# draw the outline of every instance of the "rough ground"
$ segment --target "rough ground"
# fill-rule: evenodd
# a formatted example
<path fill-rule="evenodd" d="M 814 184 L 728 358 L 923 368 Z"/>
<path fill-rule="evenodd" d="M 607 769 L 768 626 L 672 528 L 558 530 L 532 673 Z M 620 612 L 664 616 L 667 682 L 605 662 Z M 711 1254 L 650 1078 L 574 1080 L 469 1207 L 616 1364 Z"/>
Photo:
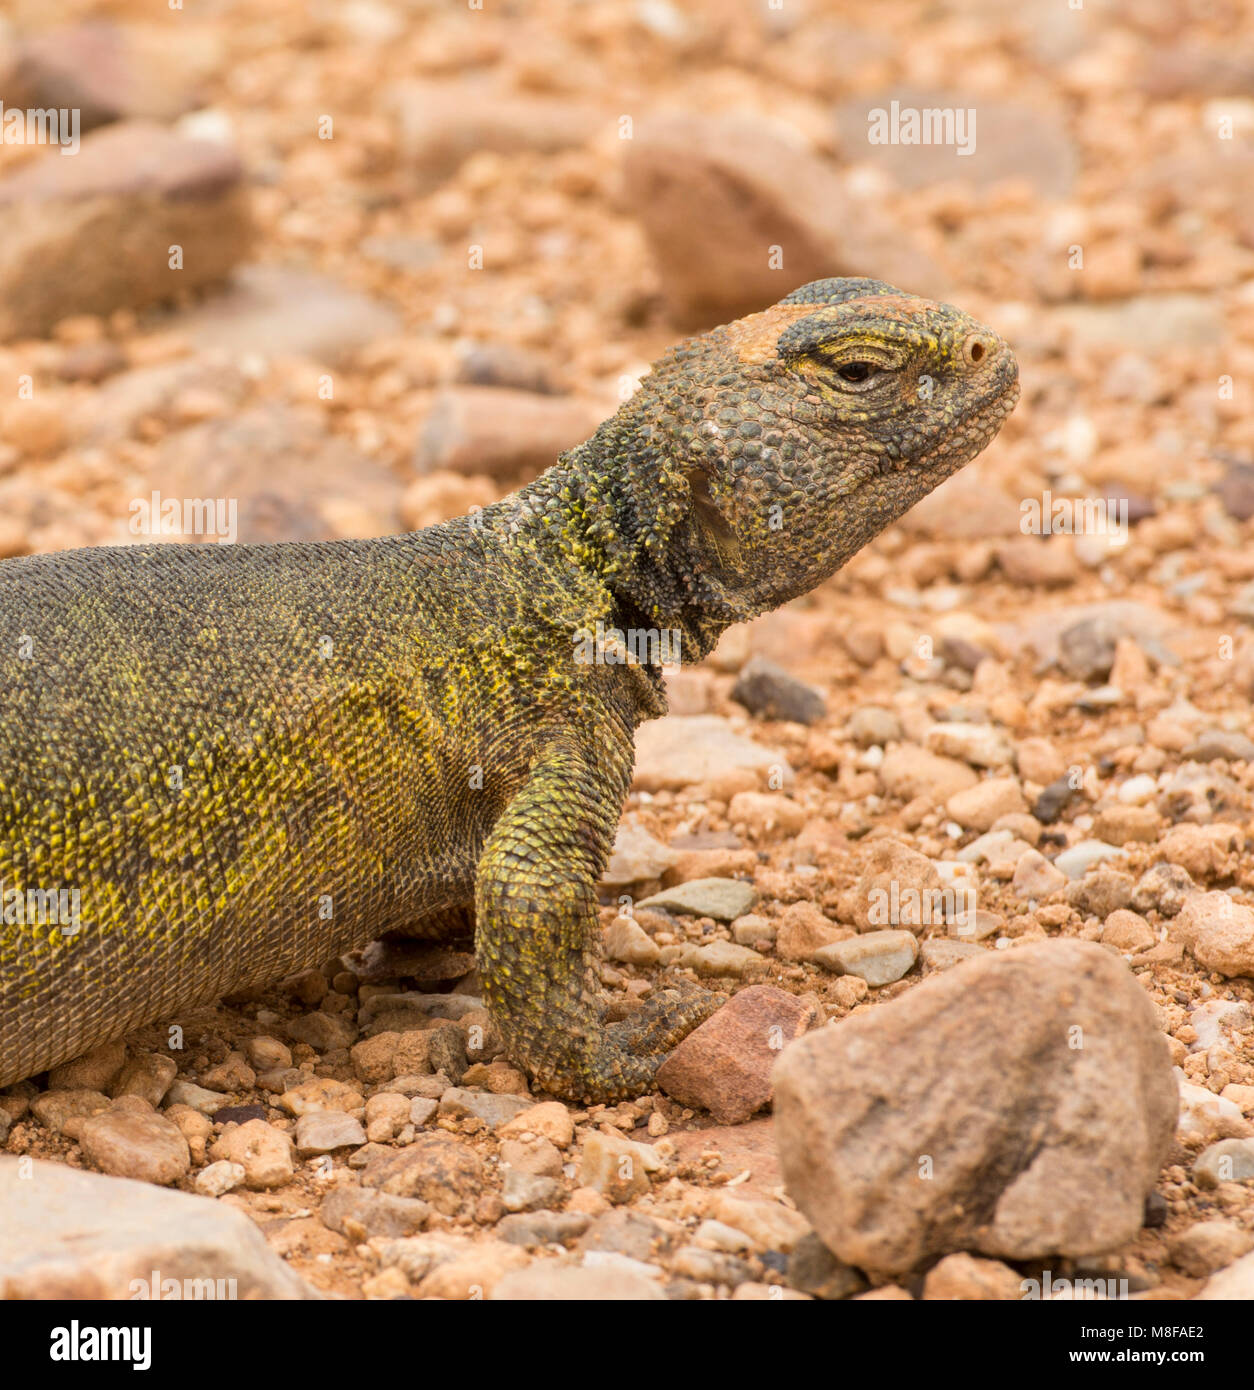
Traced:
<path fill-rule="evenodd" d="M 728 637 L 710 660 L 669 680 L 675 724 L 647 729 L 604 909 L 609 997 L 627 1013 L 666 968 L 700 972 L 713 989 L 773 986 L 801 1003 L 768 1002 L 792 1029 L 878 1009 L 966 957 L 1060 937 L 1101 943 L 1146 994 L 1180 1075 L 1182 1117 L 1138 1232 L 1097 1258 L 1003 1261 L 962 1255 L 878 1282 L 917 1297 L 1018 1297 L 1021 1278 L 1114 1275 L 1138 1298 L 1191 1298 L 1214 1271 L 1229 1296 L 1253 1297 L 1254 1061 L 1254 548 L 1254 64 L 1234 40 L 1254 22 L 1248 3 L 981 4 L 767 9 L 658 0 L 477 10 L 422 3 L 229 3 L 151 21 L 150 5 L 18 1 L 0 27 L 0 93 L 6 104 L 82 104 L 101 124 L 77 157 L 1 143 L 0 381 L 20 384 L 0 402 L 0 555 L 133 540 L 139 500 L 210 496 L 238 499 L 238 539 L 366 535 L 437 521 L 496 498 L 588 432 L 677 335 L 767 303 L 817 272 L 883 275 L 913 290 L 943 292 L 1011 340 L 1022 363 L 1023 402 L 994 447 L 817 593 Z M 721 1124 L 687 1096 L 695 1084 L 739 1117 L 765 1075 L 734 1076 L 735 1048 L 641 1102 L 584 1111 L 527 1095 L 524 1078 L 495 1055 L 466 956 L 396 944 L 310 969 L 286 985 L 172 1021 L 98 1057 L 0 1095 L 3 1153 L 148 1178 L 242 1209 L 286 1264 L 322 1291 L 352 1297 L 561 1296 L 573 1285 L 612 1296 L 767 1297 L 773 1289 L 858 1297 L 866 1278 L 825 1261 L 785 1192 L 769 1117 Z M 978 110 L 978 152 L 866 143 L 866 112 L 894 100 Z M 880 939 L 867 896 L 876 883 L 972 889 L 976 929 L 917 917 Z M 1114 499 L 1127 505 L 1126 539 L 1082 519 L 1074 534 L 1024 534 L 1025 502 Z M 37 36 L 105 13 L 121 34 L 79 33 L 69 74 L 51 63 Z M 185 244 L 185 274 L 122 256 L 123 228 Z M 702 879 L 732 879 L 688 904 L 636 906 L 648 896 Z M 976 1058 L 919 1053 L 896 1088 Z M 1124 1122 L 1121 1097 L 1091 1112 L 1093 1142 Z M 755 656 L 813 687 L 816 699 L 773 670 L 744 679 Z M 403 991 L 424 996 L 412 1007 L 373 1002 Z"/>

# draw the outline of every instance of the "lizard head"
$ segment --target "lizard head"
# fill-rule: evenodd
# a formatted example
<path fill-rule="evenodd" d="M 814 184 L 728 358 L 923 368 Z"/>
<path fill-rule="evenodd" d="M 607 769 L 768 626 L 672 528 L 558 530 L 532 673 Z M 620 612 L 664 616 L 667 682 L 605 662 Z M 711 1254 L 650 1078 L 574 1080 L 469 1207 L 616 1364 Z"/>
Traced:
<path fill-rule="evenodd" d="M 699 607 L 730 621 L 774 607 L 818 585 L 884 528 L 980 452 L 995 436 L 1018 399 L 1018 368 L 1012 352 L 997 334 L 957 308 L 904 293 L 878 280 L 832 278 L 803 286 L 772 308 L 683 343 L 659 363 L 644 385 L 655 398 L 653 420 L 669 435 L 664 449 L 687 489 L 687 518 L 674 528 L 670 548 Z"/>
<path fill-rule="evenodd" d="M 808 283 L 771 308 L 680 343 L 658 361 L 616 415 L 522 495 L 542 524 L 560 531 L 581 562 L 597 568 L 621 603 L 656 626 L 679 626 L 685 633 L 685 653 L 708 651 L 725 626 L 769 610 L 817 586 L 898 517 L 981 451 L 993 439 L 1018 399 L 1018 368 L 1012 352 L 996 334 L 957 308 L 905 293 L 877 280 L 841 278 Z"/>

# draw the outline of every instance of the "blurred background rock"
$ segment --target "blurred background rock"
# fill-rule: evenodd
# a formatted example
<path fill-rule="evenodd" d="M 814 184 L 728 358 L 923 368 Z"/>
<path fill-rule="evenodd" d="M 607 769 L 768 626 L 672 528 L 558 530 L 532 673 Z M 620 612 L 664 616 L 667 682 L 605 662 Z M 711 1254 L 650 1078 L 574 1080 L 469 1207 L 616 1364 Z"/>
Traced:
<path fill-rule="evenodd" d="M 1018 499 L 1042 492 L 1127 495 L 1148 536 L 1164 501 L 1195 508 L 1195 524 L 1231 542 L 1254 509 L 1249 381 L 1254 371 L 1254 6 L 1234 0 L 1111 0 L 1074 9 L 1058 1 L 851 4 L 817 0 L 555 0 L 471 7 L 425 0 L 228 0 L 165 11 L 144 3 L 16 0 L 0 25 L 0 96 L 6 109 L 77 108 L 82 146 L 71 158 L 46 145 L 0 142 L 0 520 L 0 554 L 128 540 L 129 501 L 151 491 L 226 486 L 241 500 L 243 539 L 376 534 L 457 514 L 526 480 L 612 410 L 652 358 L 680 335 L 756 309 L 822 274 L 866 274 L 957 301 L 1011 338 L 1024 364 L 1025 403 L 995 448 L 912 517 L 910 556 L 925 581 L 958 566 L 926 543 L 964 545 L 959 578 L 1060 585 L 1110 554 L 1020 538 Z M 976 149 L 868 142 L 868 114 L 892 103 L 975 111 Z M 853 567 L 874 588 L 901 538 L 888 537 Z"/>

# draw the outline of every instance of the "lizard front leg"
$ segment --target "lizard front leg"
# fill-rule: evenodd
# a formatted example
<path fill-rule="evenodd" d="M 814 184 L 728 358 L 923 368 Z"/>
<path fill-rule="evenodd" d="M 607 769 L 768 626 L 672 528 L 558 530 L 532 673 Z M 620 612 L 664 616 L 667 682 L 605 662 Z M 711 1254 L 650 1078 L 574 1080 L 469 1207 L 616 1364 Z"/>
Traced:
<path fill-rule="evenodd" d="M 607 788 L 603 761 L 597 770 L 577 744 L 564 743 L 545 750 L 491 832 L 478 866 L 476 897 L 476 951 L 487 1002 L 511 1056 L 552 1092 L 590 1103 L 638 1096 L 652 1087 L 654 1074 L 669 1049 L 714 1010 L 719 998 L 701 990 L 659 994 L 637 1018 L 606 1026 L 597 969 L 601 953 L 596 886 L 610 852 L 622 796 Z"/>

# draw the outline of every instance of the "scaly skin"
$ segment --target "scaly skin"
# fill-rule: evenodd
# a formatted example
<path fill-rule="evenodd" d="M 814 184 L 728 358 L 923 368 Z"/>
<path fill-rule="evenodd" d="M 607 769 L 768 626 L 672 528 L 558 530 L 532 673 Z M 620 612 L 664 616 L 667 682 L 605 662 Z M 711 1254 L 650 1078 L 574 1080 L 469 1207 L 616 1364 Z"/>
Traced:
<path fill-rule="evenodd" d="M 575 634 L 597 628 L 679 630 L 685 661 L 706 655 L 724 629 L 808 591 L 990 441 L 1017 399 L 1017 369 L 1008 347 L 961 312 L 864 279 L 807 285 L 770 309 L 681 344 L 665 356 L 616 415 L 532 484 L 474 517 L 379 541 L 224 547 L 157 546 L 91 549 L 0 563 L 0 890 L 79 889 L 79 929 L 11 920 L 0 926 L 0 1085 L 25 1077 L 189 1006 L 326 959 L 391 929 L 436 935 L 473 906 L 484 993 L 511 1056 L 552 1092 L 592 1102 L 647 1091 L 664 1053 L 711 1010 L 713 996 L 689 987 L 662 991 L 626 1023 L 605 1024 L 598 994 L 596 892 L 630 781 L 634 727 L 666 709 L 656 666 L 576 662 Z"/>

